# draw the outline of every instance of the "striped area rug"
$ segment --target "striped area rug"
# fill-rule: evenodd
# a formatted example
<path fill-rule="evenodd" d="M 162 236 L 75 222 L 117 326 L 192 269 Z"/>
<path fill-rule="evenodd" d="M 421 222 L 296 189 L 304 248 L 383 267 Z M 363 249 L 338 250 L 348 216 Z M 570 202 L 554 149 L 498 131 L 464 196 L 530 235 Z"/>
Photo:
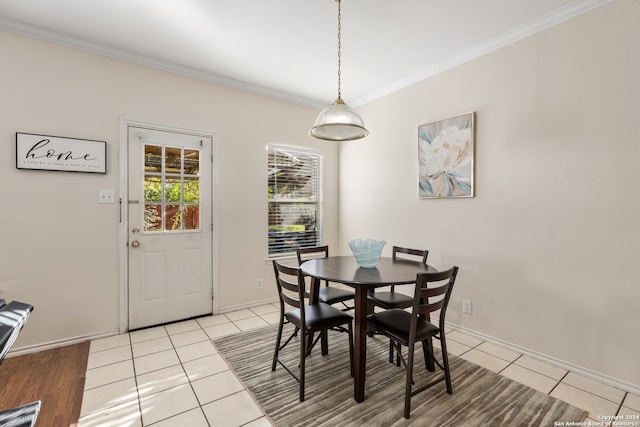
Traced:
<path fill-rule="evenodd" d="M 411 419 L 403 419 L 404 386 L 405 370 L 388 362 L 388 340 L 377 335 L 367 340 L 367 363 L 365 401 L 357 404 L 353 398 L 353 381 L 350 375 L 346 334 L 329 332 L 329 354 L 323 357 L 320 353 L 319 343 L 307 361 L 305 402 L 298 401 L 298 383 L 280 366 L 272 373 L 271 366 L 277 328 L 272 326 L 237 335 L 216 339 L 214 343 L 220 353 L 243 382 L 275 426 L 457 426 L 465 427 L 484 426 L 553 426 L 555 422 L 580 422 L 586 417 L 587 412 L 455 356 L 449 357 L 452 373 L 453 395 L 447 394 L 445 384 L 440 383 L 412 398 Z M 426 371 L 420 349 L 416 353 L 415 381 L 419 385 L 427 381 L 429 376 L 439 374 Z M 290 361 L 289 366 L 297 367 L 298 343 L 295 338 L 285 349 L 283 358 Z"/>

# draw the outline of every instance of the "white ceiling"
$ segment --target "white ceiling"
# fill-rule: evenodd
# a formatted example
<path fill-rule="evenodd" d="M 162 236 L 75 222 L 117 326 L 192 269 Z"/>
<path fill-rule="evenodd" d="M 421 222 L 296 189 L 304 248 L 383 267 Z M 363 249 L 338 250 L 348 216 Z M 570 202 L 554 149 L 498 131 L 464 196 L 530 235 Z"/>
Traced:
<path fill-rule="evenodd" d="M 332 102 L 337 97 L 337 2 L 332 0 L 0 0 L 0 29 L 5 29 L 250 91 L 320 108 Z M 342 99 L 355 107 L 602 5 L 612 0 L 342 0 Z"/>

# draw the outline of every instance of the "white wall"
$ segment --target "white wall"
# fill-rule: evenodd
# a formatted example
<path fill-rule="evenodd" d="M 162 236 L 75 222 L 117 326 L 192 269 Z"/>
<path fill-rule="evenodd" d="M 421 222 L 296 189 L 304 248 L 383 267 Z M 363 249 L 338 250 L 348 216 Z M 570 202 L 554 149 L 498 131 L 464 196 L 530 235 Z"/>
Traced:
<path fill-rule="evenodd" d="M 452 323 L 532 352 L 552 358 L 640 390 L 640 339 L 640 276 L 636 267 L 640 253 L 640 189 L 638 128 L 640 114 L 640 1 L 619 0 L 360 108 L 371 135 L 364 140 L 340 145 L 340 241 L 342 253 L 348 253 L 345 242 L 352 238 L 376 238 L 388 241 L 387 255 L 392 244 L 430 249 L 429 263 L 441 269 L 456 264 L 461 268 L 447 317 Z M 477 111 L 475 199 L 418 199 L 417 126 L 470 111 Z M 473 315 L 462 315 L 462 298 L 473 300 Z"/>
<path fill-rule="evenodd" d="M 216 132 L 218 192 L 215 198 L 218 245 L 216 276 L 219 289 L 218 307 L 221 311 L 274 299 L 276 295 L 271 264 L 265 261 L 267 248 L 266 144 L 273 143 L 314 148 L 325 154 L 325 243 L 337 246 L 337 145 L 317 142 L 306 134 L 317 113 L 312 109 L 242 92 L 18 35 L 0 31 L 0 47 L 2 51 L 0 113 L 0 230 L 0 298 L 30 302 L 36 308 L 14 349 L 72 341 L 76 338 L 117 331 L 119 324 L 119 238 L 118 205 L 97 204 L 98 189 L 120 189 L 120 125 L 123 118 L 173 127 Z M 15 166 L 15 131 L 107 141 L 107 170 L 107 175 L 18 170 Z M 264 278 L 264 290 L 256 290 L 256 278 Z"/>

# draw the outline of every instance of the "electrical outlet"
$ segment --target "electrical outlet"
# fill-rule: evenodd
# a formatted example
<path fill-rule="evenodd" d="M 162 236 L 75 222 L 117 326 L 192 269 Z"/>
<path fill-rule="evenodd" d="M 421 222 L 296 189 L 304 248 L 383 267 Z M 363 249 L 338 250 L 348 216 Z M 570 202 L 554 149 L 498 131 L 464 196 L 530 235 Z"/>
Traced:
<path fill-rule="evenodd" d="M 263 281 L 260 277 L 259 279 L 257 279 L 256 285 L 256 289 L 263 289 Z"/>
<path fill-rule="evenodd" d="M 463 313 L 468 314 L 472 314 L 472 304 L 471 300 L 463 300 L 463 304 L 462 309 Z"/>

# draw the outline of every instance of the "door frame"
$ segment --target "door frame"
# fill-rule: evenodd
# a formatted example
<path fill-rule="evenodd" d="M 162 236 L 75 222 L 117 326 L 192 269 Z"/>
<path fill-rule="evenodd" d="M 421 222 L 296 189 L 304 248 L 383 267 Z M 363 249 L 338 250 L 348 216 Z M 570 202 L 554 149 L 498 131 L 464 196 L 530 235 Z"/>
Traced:
<path fill-rule="evenodd" d="M 218 179 L 217 144 L 215 132 L 174 127 L 120 117 L 119 124 L 119 186 L 118 195 L 119 211 L 118 215 L 119 227 L 119 247 L 119 330 L 120 334 L 128 332 L 129 323 L 129 304 L 128 296 L 129 292 L 128 273 L 128 232 L 129 226 L 128 213 L 128 130 L 129 126 L 143 127 L 154 130 L 185 133 L 211 138 L 212 147 L 211 196 L 211 216 L 212 258 L 211 262 L 212 274 L 212 294 L 213 298 L 212 305 L 213 314 L 217 314 L 219 309 L 218 304 L 219 282 L 218 254 L 217 211 Z"/>

